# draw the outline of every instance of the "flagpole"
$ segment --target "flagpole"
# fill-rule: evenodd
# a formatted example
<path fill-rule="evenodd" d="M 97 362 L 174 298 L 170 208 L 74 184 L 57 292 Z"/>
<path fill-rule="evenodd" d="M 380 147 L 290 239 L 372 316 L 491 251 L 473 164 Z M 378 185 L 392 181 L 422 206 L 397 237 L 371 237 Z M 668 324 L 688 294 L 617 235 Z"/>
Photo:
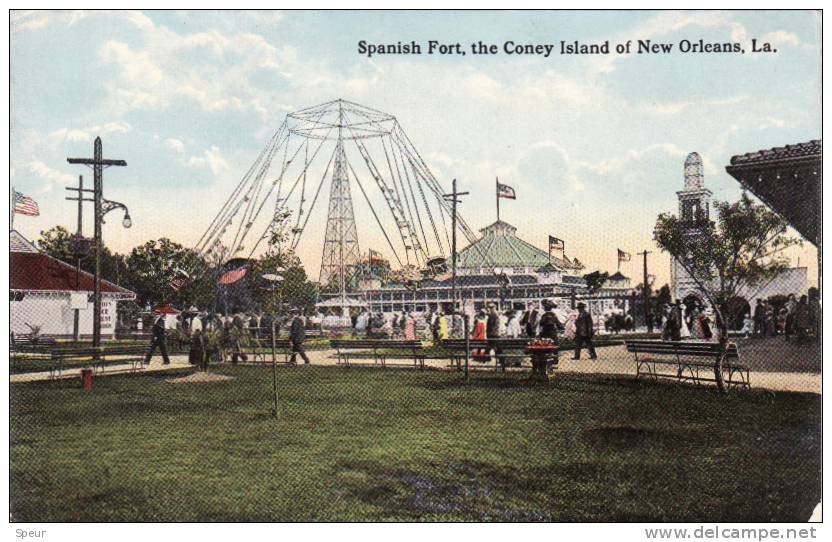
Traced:
<path fill-rule="evenodd" d="M 499 181 L 497 176 L 496 178 L 496 182 L 495 186 L 496 192 L 495 191 L 496 198 L 497 216 L 497 220 L 499 223 L 500 219 L 500 202 L 499 185 Z"/>
<path fill-rule="evenodd" d="M 11 188 L 11 199 L 10 204 L 11 204 L 10 227 L 10 231 L 15 229 L 14 228 L 13 226 L 14 222 L 15 208 L 14 197 L 15 191 L 13 185 Z"/>

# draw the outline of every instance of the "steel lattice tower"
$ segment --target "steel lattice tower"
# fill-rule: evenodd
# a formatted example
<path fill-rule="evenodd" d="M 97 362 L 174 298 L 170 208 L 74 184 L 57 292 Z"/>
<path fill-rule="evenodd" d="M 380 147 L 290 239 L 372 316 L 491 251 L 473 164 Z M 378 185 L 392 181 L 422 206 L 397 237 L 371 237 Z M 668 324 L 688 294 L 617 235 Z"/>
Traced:
<path fill-rule="evenodd" d="M 342 140 L 339 136 L 336 146 L 331 184 L 327 222 L 321 264 L 320 281 L 323 286 L 331 289 L 336 287 L 342 295 L 352 286 L 360 260 L 360 253 L 351 195 L 347 161 Z"/>

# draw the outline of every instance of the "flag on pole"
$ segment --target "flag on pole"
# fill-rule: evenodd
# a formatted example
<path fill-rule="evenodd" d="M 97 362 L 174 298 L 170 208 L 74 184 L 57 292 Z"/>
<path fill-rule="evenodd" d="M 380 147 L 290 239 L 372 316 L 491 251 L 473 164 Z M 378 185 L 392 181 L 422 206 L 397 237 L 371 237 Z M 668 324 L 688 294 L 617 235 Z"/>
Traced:
<path fill-rule="evenodd" d="M 13 213 L 31 216 L 39 216 L 39 206 L 32 198 L 14 190 L 14 202 Z"/>
<path fill-rule="evenodd" d="M 369 249 L 369 261 L 370 263 L 377 262 L 382 262 L 385 260 L 384 259 L 383 255 L 379 252 L 372 249 Z"/>
<path fill-rule="evenodd" d="M 246 266 L 227 272 L 220 276 L 218 280 L 218 284 L 223 285 L 233 284 L 241 279 L 246 276 L 247 270 Z"/>
<path fill-rule="evenodd" d="M 512 200 L 516 199 L 515 190 L 511 187 L 507 185 L 501 183 L 497 180 L 497 198 L 513 199 Z"/>
<path fill-rule="evenodd" d="M 562 240 L 553 236 L 549 235 L 549 257 L 551 258 L 554 253 L 559 252 L 562 259 L 565 255 L 565 242 Z"/>
<path fill-rule="evenodd" d="M 631 254 L 620 249 L 617 249 L 618 259 L 618 267 L 620 270 L 620 263 L 625 262 L 629 262 L 631 259 Z"/>

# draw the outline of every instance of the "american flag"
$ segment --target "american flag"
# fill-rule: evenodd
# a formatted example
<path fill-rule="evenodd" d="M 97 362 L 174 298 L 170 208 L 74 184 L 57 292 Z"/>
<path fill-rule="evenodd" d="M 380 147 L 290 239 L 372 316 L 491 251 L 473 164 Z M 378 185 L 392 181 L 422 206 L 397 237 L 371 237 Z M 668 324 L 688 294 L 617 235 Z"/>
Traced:
<path fill-rule="evenodd" d="M 14 213 L 32 216 L 39 216 L 39 208 L 37 203 L 30 197 L 14 190 Z"/>
<path fill-rule="evenodd" d="M 499 198 L 512 199 L 516 199 L 515 190 L 510 186 L 500 183 L 497 178 L 497 197 Z"/>

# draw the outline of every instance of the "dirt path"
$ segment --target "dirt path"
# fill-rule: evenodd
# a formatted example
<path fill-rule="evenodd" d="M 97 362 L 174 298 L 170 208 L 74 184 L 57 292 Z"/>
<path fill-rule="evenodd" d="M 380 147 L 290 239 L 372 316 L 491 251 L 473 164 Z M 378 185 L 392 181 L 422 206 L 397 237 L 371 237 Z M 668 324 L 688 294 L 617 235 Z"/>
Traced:
<path fill-rule="evenodd" d="M 635 376 L 635 364 L 632 356 L 622 345 L 602 348 L 598 350 L 598 359 L 590 360 L 584 351 L 583 359 L 576 361 L 571 359 L 571 352 L 562 352 L 560 357 L 559 371 L 592 374 L 614 374 Z M 750 377 L 752 388 L 760 388 L 775 391 L 787 391 L 821 393 L 821 375 L 817 372 L 799 372 L 790 367 L 791 370 L 768 370 L 760 368 L 760 362 L 747 355 L 750 359 L 746 362 L 752 367 Z M 171 365 L 167 366 L 162 365 L 161 358 L 156 357 L 143 372 L 162 372 L 190 367 L 186 355 L 171 356 Z M 313 365 L 320 366 L 336 366 L 335 352 L 331 350 L 307 351 Z M 11 375 L 10 383 L 49 380 L 49 371 Z M 108 366 L 105 372 L 96 374 L 96 378 L 113 374 L 122 374 L 130 371 L 130 365 Z M 453 370 L 448 360 L 431 359 L 425 362 L 426 367 L 443 370 Z M 470 367 L 474 370 L 493 370 L 494 365 L 471 362 Z M 62 378 L 80 378 L 80 369 L 65 370 Z M 406 360 L 397 360 L 399 363 L 388 363 L 388 367 L 414 367 Z M 373 367 L 372 361 L 354 362 L 354 366 Z M 770 357 L 776 354 L 769 349 L 764 352 Z"/>

